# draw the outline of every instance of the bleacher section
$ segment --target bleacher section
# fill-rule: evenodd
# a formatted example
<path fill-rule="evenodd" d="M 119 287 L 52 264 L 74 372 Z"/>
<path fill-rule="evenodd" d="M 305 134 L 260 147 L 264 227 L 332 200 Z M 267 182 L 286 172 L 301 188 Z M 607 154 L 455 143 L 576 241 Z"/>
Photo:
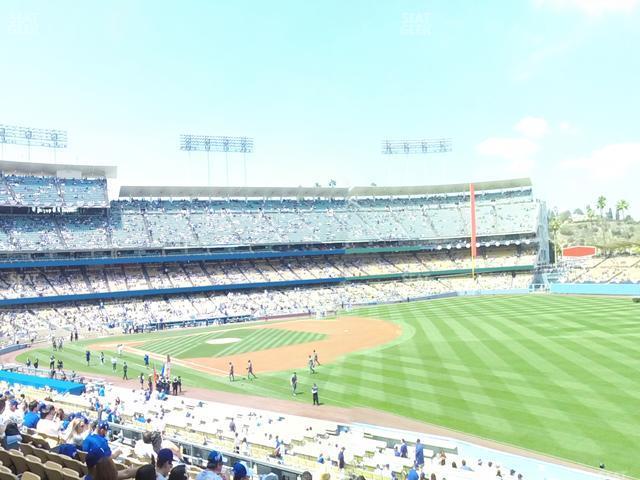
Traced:
<path fill-rule="evenodd" d="M 39 297 L 107 291 L 114 292 L 131 290 L 162 289 L 210 285 L 257 284 L 290 280 L 324 279 L 340 277 L 355 278 L 365 276 L 400 274 L 417 274 L 427 272 L 437 272 L 472 268 L 468 251 L 451 250 L 444 252 L 427 252 L 384 254 L 287 257 L 276 259 L 265 258 L 258 261 L 211 261 L 133 264 L 102 269 L 80 267 L 66 267 L 26 270 L 0 269 L 0 299 Z M 533 266 L 536 262 L 536 251 L 532 246 L 518 245 L 480 249 L 481 254 L 476 261 L 477 269 L 520 266 Z M 108 284 L 104 281 L 105 273 L 109 280 Z"/>
<path fill-rule="evenodd" d="M 566 283 L 636 283 L 640 282 L 640 257 L 636 255 L 617 255 L 608 257 L 595 256 L 579 261 L 573 262 L 564 275 L 562 281 Z"/>
<path fill-rule="evenodd" d="M 383 434 L 367 427 L 221 403 L 201 401 L 181 396 L 159 400 L 155 394 L 147 401 L 142 390 L 134 390 L 105 385 L 103 397 L 96 397 L 103 384 L 89 383 L 86 394 L 78 396 L 43 391 L 29 386 L 15 387 L 0 383 L 10 398 L 24 396 L 20 409 L 31 400 L 43 401 L 69 414 L 95 421 L 99 416 L 98 401 L 109 408 L 111 429 L 107 437 L 112 452 L 121 451 L 115 460 L 117 470 L 141 466 L 150 462 L 155 453 L 151 444 L 144 442 L 142 434 L 146 431 L 161 439 L 163 448 L 171 448 L 178 458 L 190 462 L 187 468 L 189 479 L 193 480 L 205 466 L 207 453 L 215 448 L 228 458 L 223 470 L 227 476 L 234 461 L 243 460 L 253 467 L 256 477 L 273 471 L 283 480 L 293 480 L 307 469 L 316 478 L 325 473 L 336 479 L 360 475 L 370 480 L 387 480 L 393 478 L 405 478 L 412 467 L 416 438 L 408 437 L 408 458 L 398 457 L 395 452 L 409 432 L 385 430 Z M 59 430 L 56 435 L 37 429 L 22 428 L 22 441 L 9 450 L 0 449 L 0 473 L 5 480 L 16 480 L 18 475 L 31 480 L 31 473 L 44 480 L 74 480 L 88 473 L 84 462 L 85 452 L 80 451 L 76 460 L 51 450 L 60 443 L 80 441 L 90 432 L 90 427 L 84 427 L 78 437 L 62 427 L 62 420 L 56 419 Z M 427 434 L 417 434 L 424 445 L 425 471 L 437 479 L 472 480 L 495 479 L 499 470 L 506 477 L 511 469 L 522 465 L 498 465 L 487 450 L 487 458 L 465 458 L 455 442 Z M 338 451 L 345 447 L 345 470 L 340 470 L 337 465 Z M 463 461 L 472 468 L 462 469 Z M 321 453 L 325 463 L 317 462 Z"/>
<path fill-rule="evenodd" d="M 64 178 L 64 179 L 52 176 L 0 175 L 0 207 L 24 207 L 52 209 L 57 208 L 105 208 L 108 204 L 106 179 Z"/>
<path fill-rule="evenodd" d="M 170 201 L 114 201 L 106 215 L 102 213 L 91 215 L 0 215 L 0 249 L 7 251 L 33 250 L 40 251 L 100 249 L 104 250 L 163 247 L 216 247 L 250 245 L 400 241 L 463 239 L 470 236 L 468 220 L 470 214 L 468 205 L 429 205 L 429 199 L 424 199 L 426 204 L 400 208 L 391 198 L 379 209 L 361 207 L 357 201 L 313 201 L 308 209 L 300 209 L 295 201 L 240 202 L 233 204 L 216 201 L 207 202 L 199 201 L 174 203 Z M 477 204 L 478 237 L 502 237 L 532 234 L 536 231 L 540 205 L 530 200 L 512 204 L 505 203 Z M 2 237 L 10 239 L 2 243 Z"/>

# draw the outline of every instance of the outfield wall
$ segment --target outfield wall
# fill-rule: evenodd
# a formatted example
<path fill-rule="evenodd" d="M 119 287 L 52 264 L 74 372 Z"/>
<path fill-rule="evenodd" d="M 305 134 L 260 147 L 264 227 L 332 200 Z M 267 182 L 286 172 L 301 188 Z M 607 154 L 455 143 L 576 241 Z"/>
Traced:
<path fill-rule="evenodd" d="M 632 296 L 640 296 L 640 284 L 608 284 L 586 283 L 554 283 L 550 284 L 550 293 L 565 294 L 588 295 L 609 295 Z"/>

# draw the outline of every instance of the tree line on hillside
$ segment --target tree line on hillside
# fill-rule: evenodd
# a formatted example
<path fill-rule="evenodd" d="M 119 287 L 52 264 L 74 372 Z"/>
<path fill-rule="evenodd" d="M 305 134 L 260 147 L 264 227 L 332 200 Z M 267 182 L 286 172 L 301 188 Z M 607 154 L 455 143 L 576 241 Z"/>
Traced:
<path fill-rule="evenodd" d="M 631 216 L 626 214 L 630 207 L 629 201 L 622 199 L 609 206 L 607 197 L 600 195 L 595 202 L 595 209 L 588 204 L 584 211 L 578 207 L 572 212 L 568 210 L 560 212 L 556 209 L 549 212 L 549 229 L 556 253 L 561 248 L 574 245 L 588 245 L 597 247 L 603 255 L 620 252 L 640 253 L 640 222 L 636 222 Z"/>

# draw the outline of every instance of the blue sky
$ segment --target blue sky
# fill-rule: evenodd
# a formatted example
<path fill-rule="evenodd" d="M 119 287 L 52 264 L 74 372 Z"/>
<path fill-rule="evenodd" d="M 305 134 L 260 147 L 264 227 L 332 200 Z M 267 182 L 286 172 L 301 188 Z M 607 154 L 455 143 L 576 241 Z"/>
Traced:
<path fill-rule="evenodd" d="M 178 151 L 179 133 L 254 136 L 255 152 L 247 157 L 249 185 L 310 185 L 335 179 L 339 185 L 428 184 L 532 176 L 538 196 L 561 208 L 584 206 L 601 193 L 612 199 L 624 198 L 631 202 L 633 214 L 640 215 L 640 130 L 637 117 L 640 110 L 640 0 L 574 0 L 270 1 L 229 0 L 193 2 L 56 2 L 4 1 L 0 18 L 0 123 L 61 128 L 69 131 L 69 148 L 56 157 L 60 161 L 118 165 L 122 184 L 207 184 L 205 155 Z M 429 156 L 382 156 L 379 151 L 383 138 L 428 138 L 453 137 L 453 152 Z M 244 184 L 242 157 L 230 155 L 230 184 Z M 225 184 L 225 158 L 213 154 L 213 184 Z M 26 160 L 26 150 L 5 146 L 4 158 Z M 53 160 L 51 152 L 32 149 L 31 160 Z"/>

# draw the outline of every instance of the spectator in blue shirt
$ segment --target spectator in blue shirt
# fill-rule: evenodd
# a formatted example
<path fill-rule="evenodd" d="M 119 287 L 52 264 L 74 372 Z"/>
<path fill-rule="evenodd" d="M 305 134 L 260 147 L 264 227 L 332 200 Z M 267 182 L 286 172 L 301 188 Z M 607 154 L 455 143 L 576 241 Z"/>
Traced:
<path fill-rule="evenodd" d="M 28 412 L 24 414 L 23 422 L 23 426 L 35 429 L 40 419 L 40 415 L 37 411 L 39 405 L 37 401 L 34 400 L 29 403 L 28 408 Z"/>
<path fill-rule="evenodd" d="M 97 423 L 94 433 L 92 433 L 85 438 L 82 444 L 82 450 L 86 452 L 96 449 L 102 449 L 105 451 L 109 451 L 109 456 L 111 454 L 106 437 L 107 433 L 109 429 L 109 425 L 107 421 L 101 421 Z"/>
<path fill-rule="evenodd" d="M 415 449 L 415 465 L 418 466 L 423 466 L 424 464 L 424 448 L 420 441 L 420 439 L 417 439 Z"/>
<path fill-rule="evenodd" d="M 402 442 L 400 448 L 400 456 L 403 458 L 408 458 L 408 447 L 406 442 L 405 439 L 402 439 Z"/>

